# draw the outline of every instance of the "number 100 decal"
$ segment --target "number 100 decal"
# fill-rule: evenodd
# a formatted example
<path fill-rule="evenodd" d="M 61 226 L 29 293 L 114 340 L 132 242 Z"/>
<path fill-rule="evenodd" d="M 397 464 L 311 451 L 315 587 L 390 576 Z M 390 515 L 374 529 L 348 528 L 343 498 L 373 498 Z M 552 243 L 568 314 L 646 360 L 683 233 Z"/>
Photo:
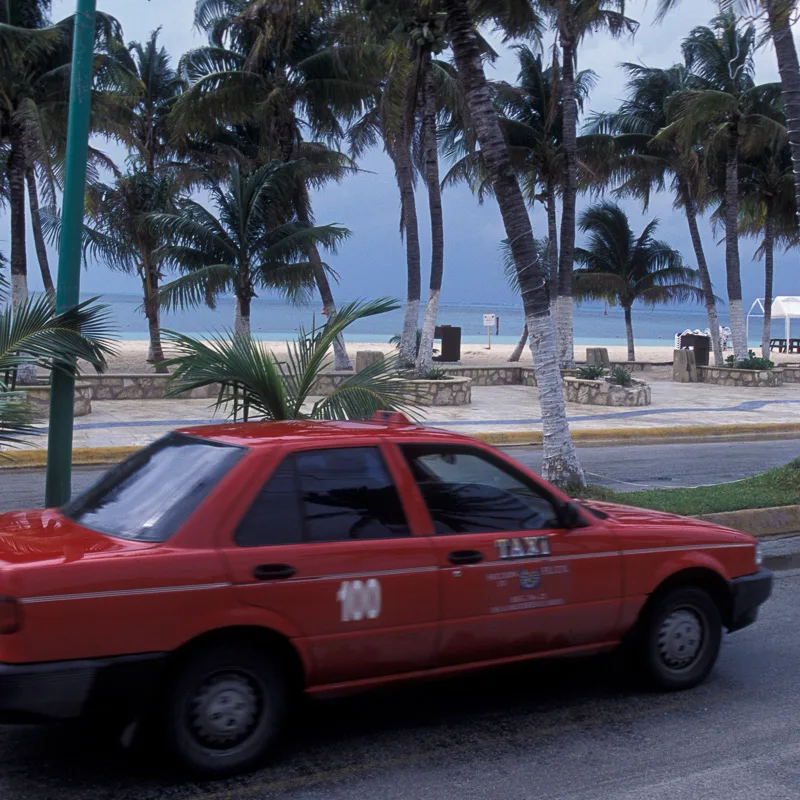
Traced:
<path fill-rule="evenodd" d="M 341 622 L 359 621 L 366 619 L 375 619 L 379 617 L 381 612 L 382 600 L 381 586 L 379 581 L 375 579 L 369 579 L 365 582 L 358 580 L 342 582 L 336 596 L 341 608 Z"/>

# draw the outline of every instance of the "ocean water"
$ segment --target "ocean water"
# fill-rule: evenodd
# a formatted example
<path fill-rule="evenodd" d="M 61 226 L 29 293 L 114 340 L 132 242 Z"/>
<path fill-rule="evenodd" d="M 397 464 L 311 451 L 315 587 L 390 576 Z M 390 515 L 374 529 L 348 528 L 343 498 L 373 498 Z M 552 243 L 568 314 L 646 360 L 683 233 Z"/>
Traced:
<path fill-rule="evenodd" d="M 524 324 L 524 316 L 520 307 L 496 305 L 443 304 L 440 308 L 439 322 L 462 327 L 462 344 L 478 344 L 486 341 L 486 330 L 483 326 L 483 313 L 495 313 L 500 319 L 499 336 L 492 335 L 492 341 L 504 344 L 517 343 Z M 260 339 L 281 341 L 294 338 L 300 325 L 306 328 L 324 323 L 320 304 L 294 305 L 282 301 L 258 298 L 253 301 L 251 321 L 253 335 Z M 633 308 L 634 341 L 641 346 L 672 346 L 675 334 L 687 329 L 704 329 L 709 327 L 704 309 L 695 307 L 662 307 L 657 309 Z M 594 344 L 603 346 L 624 345 L 626 341 L 622 309 L 587 303 L 576 307 L 574 319 L 576 345 Z M 195 336 L 205 336 L 230 330 L 233 324 L 234 302 L 232 298 L 222 298 L 214 310 L 203 307 L 175 313 L 164 313 L 161 327 Z M 102 299 L 110 308 L 122 339 L 147 339 L 147 327 L 139 297 L 131 295 L 106 295 Z M 403 311 L 396 311 L 356 322 L 349 330 L 347 339 L 354 342 L 386 341 L 403 329 Z M 760 342 L 761 318 L 751 320 L 750 343 L 756 347 Z M 783 321 L 773 322 L 773 336 L 783 336 Z M 720 312 L 720 325 L 729 324 L 724 308 Z"/>

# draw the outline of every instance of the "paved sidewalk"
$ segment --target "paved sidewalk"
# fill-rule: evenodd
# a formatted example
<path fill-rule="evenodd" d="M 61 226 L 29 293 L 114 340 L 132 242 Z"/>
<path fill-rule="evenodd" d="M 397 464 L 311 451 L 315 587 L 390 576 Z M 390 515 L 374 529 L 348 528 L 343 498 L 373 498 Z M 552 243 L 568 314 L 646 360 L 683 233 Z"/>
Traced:
<path fill-rule="evenodd" d="M 700 428 L 725 425 L 744 426 L 800 422 L 800 385 L 792 384 L 775 388 L 751 389 L 722 387 L 703 384 L 680 384 L 667 380 L 649 379 L 652 387 L 652 405 L 644 408 L 614 408 L 568 404 L 568 416 L 572 431 L 585 431 Z M 210 400 L 169 399 L 165 400 L 136 400 L 94 401 L 92 414 L 75 420 L 74 448 L 141 446 L 177 427 L 225 421 L 225 415 L 216 415 Z M 471 406 L 422 409 L 422 423 L 469 434 L 504 433 L 541 431 L 542 423 L 537 388 L 516 386 L 473 387 Z M 46 448 L 46 434 L 31 442 L 34 448 Z"/>

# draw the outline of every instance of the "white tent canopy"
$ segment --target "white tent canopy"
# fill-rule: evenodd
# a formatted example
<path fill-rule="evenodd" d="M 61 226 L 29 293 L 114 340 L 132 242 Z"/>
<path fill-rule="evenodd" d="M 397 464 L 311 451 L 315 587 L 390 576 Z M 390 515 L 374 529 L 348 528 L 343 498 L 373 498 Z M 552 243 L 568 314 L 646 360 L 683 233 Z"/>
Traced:
<path fill-rule="evenodd" d="M 785 336 L 787 343 L 790 338 L 791 324 L 791 319 L 800 319 L 800 296 L 778 296 L 774 298 L 771 308 L 771 317 L 773 320 L 778 319 L 784 319 L 785 323 Z M 758 298 L 753 303 L 747 316 L 748 332 L 748 341 L 749 339 L 749 322 L 751 316 L 760 317 L 764 316 L 764 310 L 763 298 Z"/>

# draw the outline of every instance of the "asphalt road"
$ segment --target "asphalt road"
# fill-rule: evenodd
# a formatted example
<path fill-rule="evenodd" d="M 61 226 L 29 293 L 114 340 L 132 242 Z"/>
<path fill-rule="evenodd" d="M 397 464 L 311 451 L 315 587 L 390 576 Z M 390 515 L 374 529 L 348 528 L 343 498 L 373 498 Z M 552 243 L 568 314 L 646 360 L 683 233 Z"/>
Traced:
<path fill-rule="evenodd" d="M 272 764 L 248 776 L 216 783 L 194 783 L 173 772 L 151 749 L 127 755 L 102 738 L 73 724 L 50 728 L 0 728 L 0 797 L 53 800 L 264 800 L 268 798 L 344 800 L 509 800 L 706 800 L 795 800 L 800 794 L 800 717 L 797 713 L 800 640 L 797 630 L 797 609 L 800 604 L 800 572 L 777 576 L 775 593 L 756 625 L 726 638 L 718 666 L 706 684 L 687 693 L 655 694 L 641 689 L 610 660 L 575 661 L 554 665 L 526 666 L 356 698 L 310 702 L 301 709 L 291 732 Z"/>
<path fill-rule="evenodd" d="M 800 455 L 800 439 L 783 441 L 748 442 L 727 442 L 700 444 L 679 444 L 596 447 L 580 448 L 580 455 L 589 482 L 622 491 L 652 488 L 691 486 L 732 481 L 787 463 Z M 0 511 L 41 506 L 44 499 L 44 471 L 0 471 Z M 517 447 L 507 450 L 513 457 L 537 471 L 541 470 L 541 449 Z M 95 469 L 76 469 L 73 474 L 73 491 L 81 491 L 97 479 L 103 470 Z"/>

